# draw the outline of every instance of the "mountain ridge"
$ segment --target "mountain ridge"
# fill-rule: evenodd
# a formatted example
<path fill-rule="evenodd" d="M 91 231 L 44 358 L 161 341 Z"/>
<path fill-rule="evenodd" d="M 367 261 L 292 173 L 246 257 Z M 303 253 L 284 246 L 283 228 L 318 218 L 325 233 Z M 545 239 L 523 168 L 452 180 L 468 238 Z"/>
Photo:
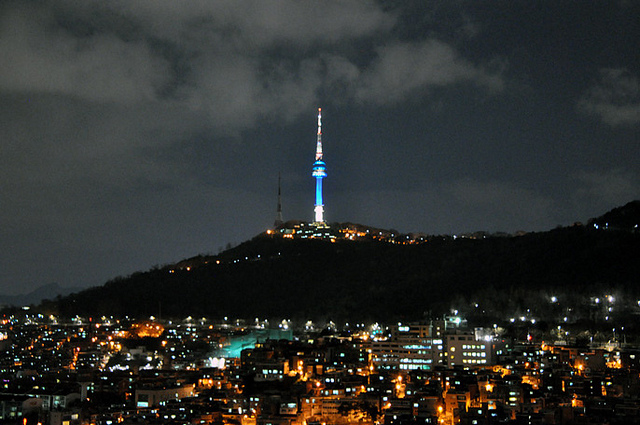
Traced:
<path fill-rule="evenodd" d="M 635 226 L 640 218 L 636 214 L 633 226 L 622 231 L 621 226 L 596 229 L 597 219 L 590 220 L 588 225 L 580 225 L 509 237 L 455 238 L 448 236 L 432 237 L 420 244 L 383 243 L 365 238 L 357 242 L 347 240 L 289 239 L 273 233 L 265 233 L 215 256 L 197 256 L 169 265 L 111 280 L 102 286 L 88 289 L 41 305 L 39 309 L 47 313 L 68 316 L 112 315 L 180 317 L 192 316 L 283 319 L 334 318 L 353 320 L 414 320 L 458 310 L 481 321 L 490 321 L 508 314 L 534 313 L 540 317 L 561 314 L 548 300 L 551 293 L 561 299 L 573 297 L 576 305 L 571 308 L 585 318 L 590 318 L 588 296 L 606 291 L 624 294 L 637 305 L 640 249 L 640 237 Z M 635 210 L 640 201 L 633 201 L 607 217 L 608 223 L 615 223 L 618 215 L 630 219 L 624 211 Z"/>
<path fill-rule="evenodd" d="M 0 295 L 0 306 L 26 306 L 32 304 L 36 304 L 46 299 L 51 299 L 60 296 L 64 296 L 81 290 L 84 288 L 76 287 L 64 287 L 55 282 L 46 284 L 26 293 L 11 295 Z"/>

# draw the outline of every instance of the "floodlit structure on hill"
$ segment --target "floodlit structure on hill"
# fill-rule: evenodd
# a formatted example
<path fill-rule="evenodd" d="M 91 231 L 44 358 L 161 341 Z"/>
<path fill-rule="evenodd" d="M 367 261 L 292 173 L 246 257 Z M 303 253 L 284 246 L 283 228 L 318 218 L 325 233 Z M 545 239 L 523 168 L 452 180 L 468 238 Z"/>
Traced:
<path fill-rule="evenodd" d="M 314 211 L 314 222 L 320 224 L 324 224 L 324 208 L 322 190 L 322 179 L 327 176 L 326 171 L 326 165 L 323 159 L 322 143 L 321 138 L 322 133 L 321 126 L 321 107 L 318 110 L 318 122 L 317 139 L 315 160 L 312 171 L 312 175 L 316 180 L 316 191 Z"/>

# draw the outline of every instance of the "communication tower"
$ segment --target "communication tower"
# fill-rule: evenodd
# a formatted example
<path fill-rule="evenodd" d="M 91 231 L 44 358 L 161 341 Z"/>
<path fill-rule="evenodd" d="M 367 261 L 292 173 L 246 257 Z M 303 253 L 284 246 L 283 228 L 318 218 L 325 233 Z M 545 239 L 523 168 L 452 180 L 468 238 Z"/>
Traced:
<path fill-rule="evenodd" d="M 321 108 L 318 108 L 318 119 L 317 142 L 315 160 L 312 171 L 312 175 L 316 180 L 316 190 L 314 212 L 314 223 L 320 224 L 324 224 L 324 208 L 322 192 L 322 179 L 327 176 L 326 171 L 326 165 L 323 159 L 322 144 L 321 137 L 322 133 L 321 124 Z"/>
<path fill-rule="evenodd" d="M 277 229 L 279 227 L 283 224 L 282 210 L 281 201 L 281 178 L 279 173 L 278 182 L 278 198 L 277 207 L 276 218 L 274 223 L 274 227 Z"/>

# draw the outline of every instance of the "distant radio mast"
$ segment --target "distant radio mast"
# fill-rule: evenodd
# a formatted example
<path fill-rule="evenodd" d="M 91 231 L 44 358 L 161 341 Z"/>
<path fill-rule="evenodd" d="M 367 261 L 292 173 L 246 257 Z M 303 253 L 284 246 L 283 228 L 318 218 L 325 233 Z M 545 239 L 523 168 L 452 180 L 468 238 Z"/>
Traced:
<path fill-rule="evenodd" d="M 282 211 L 281 200 L 281 177 L 279 172 L 278 183 L 278 196 L 277 209 L 276 218 L 274 224 L 274 226 L 276 229 L 280 227 L 283 223 Z"/>
<path fill-rule="evenodd" d="M 317 142 L 315 159 L 316 160 L 313 166 L 312 176 L 316 178 L 316 191 L 314 213 L 315 223 L 324 223 L 324 209 L 322 193 L 322 179 L 327 176 L 326 171 L 326 165 L 323 160 L 322 144 L 321 137 L 322 133 L 321 126 L 321 108 L 318 108 L 318 121 Z"/>

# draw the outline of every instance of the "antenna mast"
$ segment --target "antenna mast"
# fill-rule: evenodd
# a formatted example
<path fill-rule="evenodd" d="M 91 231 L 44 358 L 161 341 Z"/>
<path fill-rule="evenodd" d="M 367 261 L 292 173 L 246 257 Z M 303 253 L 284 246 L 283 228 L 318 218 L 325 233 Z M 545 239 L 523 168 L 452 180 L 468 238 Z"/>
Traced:
<path fill-rule="evenodd" d="M 277 209 L 277 213 L 274 225 L 275 229 L 276 228 L 280 227 L 283 223 L 282 213 L 281 200 L 281 176 L 279 172 L 278 183 L 278 196 Z"/>
<path fill-rule="evenodd" d="M 321 108 L 318 108 L 318 121 L 317 140 L 316 157 L 316 161 L 321 160 L 323 155 L 322 150 L 322 142 L 321 138 L 322 134 L 321 121 Z"/>

